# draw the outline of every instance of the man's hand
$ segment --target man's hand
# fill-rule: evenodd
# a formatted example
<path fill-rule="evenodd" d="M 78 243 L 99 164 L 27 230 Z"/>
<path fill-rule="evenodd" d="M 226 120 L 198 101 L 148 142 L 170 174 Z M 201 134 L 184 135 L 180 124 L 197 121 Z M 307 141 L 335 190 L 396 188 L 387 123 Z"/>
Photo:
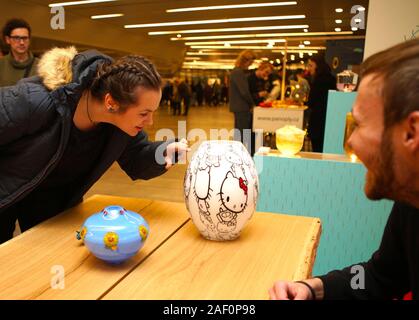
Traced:
<path fill-rule="evenodd" d="M 301 283 L 296 282 L 282 281 L 278 281 L 274 283 L 273 287 L 269 289 L 269 295 L 271 300 L 313 300 L 313 296 L 309 288 L 305 285 Z M 314 289 L 316 295 L 316 299 L 323 299 L 323 285 L 322 281 L 318 278 L 313 278 L 315 279 L 303 280 L 308 284 Z"/>
<path fill-rule="evenodd" d="M 174 142 L 170 144 L 167 146 L 165 159 L 166 163 L 166 169 L 168 169 L 173 166 L 174 163 L 176 162 L 175 157 L 177 157 L 179 163 L 185 161 L 186 157 L 186 153 L 191 150 L 188 146 L 188 143 L 186 139 L 183 139 L 179 142 Z"/>

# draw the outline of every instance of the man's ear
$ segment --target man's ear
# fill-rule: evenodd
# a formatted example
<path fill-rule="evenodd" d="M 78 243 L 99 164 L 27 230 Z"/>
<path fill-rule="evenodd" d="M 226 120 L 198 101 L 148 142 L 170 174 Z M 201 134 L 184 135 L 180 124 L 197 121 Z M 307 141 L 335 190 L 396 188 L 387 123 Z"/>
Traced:
<path fill-rule="evenodd" d="M 410 113 L 406 119 L 405 130 L 405 136 L 404 143 L 407 148 L 414 153 L 419 151 L 419 111 L 415 111 L 411 113 Z"/>
<path fill-rule="evenodd" d="M 10 41 L 11 43 L 10 38 L 9 36 L 5 36 L 4 39 L 6 43 L 6 44 L 10 45 L 11 44 Z"/>

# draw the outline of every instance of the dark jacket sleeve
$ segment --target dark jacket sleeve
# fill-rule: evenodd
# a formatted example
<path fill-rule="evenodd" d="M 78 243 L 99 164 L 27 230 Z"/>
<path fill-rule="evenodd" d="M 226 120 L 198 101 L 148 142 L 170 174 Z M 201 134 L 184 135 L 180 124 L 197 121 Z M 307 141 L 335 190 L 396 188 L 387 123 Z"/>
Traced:
<path fill-rule="evenodd" d="M 336 81 L 332 74 L 326 74 L 318 77 L 314 81 L 311 85 L 311 88 L 307 105 L 314 110 L 315 109 L 320 109 L 326 113 L 326 109 L 328 97 L 328 90 L 336 90 Z"/>
<path fill-rule="evenodd" d="M 361 300 L 368 299 L 388 299 L 401 298 L 409 291 L 408 266 L 403 243 L 404 217 L 406 214 L 406 206 L 400 203 L 396 203 L 393 208 L 386 225 L 381 244 L 379 248 L 368 262 L 359 264 L 365 271 L 365 289 L 353 289 L 351 283 L 359 284 L 361 272 L 356 269 L 351 270 L 353 266 L 340 270 L 333 271 L 327 274 L 319 277 L 323 282 L 324 286 L 325 300 L 340 299 L 338 300 L 355 299 Z"/>
<path fill-rule="evenodd" d="M 48 124 L 55 115 L 52 100 L 47 91 L 42 85 L 37 83 L 40 79 L 31 78 L 35 82 L 22 81 L 14 86 L 0 88 L 0 145 L 4 145 L 15 141 L 24 136 L 33 134 Z"/>
<path fill-rule="evenodd" d="M 251 94 L 253 101 L 254 104 L 257 105 L 264 100 L 264 99 L 259 96 L 259 93 L 257 83 L 257 79 L 255 74 L 253 72 L 248 78 L 249 90 Z"/>
<path fill-rule="evenodd" d="M 247 77 L 245 73 L 243 72 L 239 72 L 239 70 L 234 70 L 236 71 L 231 73 L 231 79 L 230 81 L 231 85 L 235 87 L 235 88 L 242 97 L 248 104 L 249 106 L 253 106 L 254 102 L 251 94 L 249 90 L 249 86 Z"/>
<path fill-rule="evenodd" d="M 166 172 L 165 166 L 166 164 L 164 158 L 167 145 L 174 141 L 158 142 L 149 142 L 146 132 L 140 132 L 136 137 L 131 140 L 118 160 L 118 162 L 121 167 L 132 180 L 140 179 L 147 180 L 158 176 Z"/>

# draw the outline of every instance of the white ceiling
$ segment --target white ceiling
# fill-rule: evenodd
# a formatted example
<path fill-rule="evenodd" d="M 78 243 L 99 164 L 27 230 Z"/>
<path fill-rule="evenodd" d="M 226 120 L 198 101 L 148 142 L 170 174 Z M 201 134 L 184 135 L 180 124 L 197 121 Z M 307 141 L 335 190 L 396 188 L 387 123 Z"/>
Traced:
<path fill-rule="evenodd" d="M 335 27 L 341 27 L 342 31 L 351 31 L 350 23 L 352 16 L 350 10 L 353 5 L 361 5 L 368 9 L 368 0 L 297 0 L 297 5 L 289 6 L 201 11 L 177 13 L 166 13 L 167 9 L 216 5 L 272 2 L 276 0 L 191 0 L 187 1 L 179 0 L 175 1 L 161 0 L 120 0 L 118 1 L 65 7 L 67 30 L 65 37 L 60 37 L 56 31 L 47 29 L 48 23 L 41 24 L 35 16 L 25 17 L 32 25 L 36 25 L 38 30 L 45 29 L 42 33 L 34 29 L 33 33 L 35 37 L 34 45 L 38 51 L 45 50 L 48 45 L 48 40 L 53 40 L 58 43 L 73 42 L 83 49 L 93 45 L 114 55 L 119 55 L 129 52 L 146 55 L 154 60 L 163 68 L 173 71 L 180 67 L 188 49 L 184 41 L 170 41 L 175 35 L 151 36 L 147 33 L 151 31 L 243 27 L 274 26 L 294 24 L 308 24 L 310 32 L 327 32 L 334 31 Z M 306 15 L 305 19 L 291 20 L 263 21 L 189 25 L 177 27 L 158 27 L 134 29 L 125 29 L 123 25 L 180 21 L 275 16 L 281 15 Z M 31 6 L 38 11 L 49 10 L 48 5 L 52 1 L 46 0 L 19 0 L 6 2 L 10 7 L 13 2 L 17 5 Z M 301 32 L 301 30 L 270 30 L 253 32 L 226 32 L 189 34 L 184 36 L 207 36 L 212 35 L 294 32 Z M 307 37 L 301 37 L 296 40 L 290 37 L 288 45 L 297 47 L 303 39 L 311 40 L 310 46 L 325 46 L 325 38 L 314 40 Z M 111 14 L 122 13 L 123 17 L 109 19 L 93 20 L 89 17 L 93 15 Z M 223 57 L 226 59 L 233 58 L 241 49 L 221 51 L 232 55 Z M 351 35 L 341 36 L 346 39 L 355 36 L 365 36 L 365 30 L 360 30 Z M 80 25 L 83 20 L 83 27 L 71 33 L 72 24 Z M 260 55 L 274 57 L 270 50 L 261 50 Z M 239 44 L 243 46 L 266 46 L 266 44 Z M 215 58 L 210 56 L 201 56 L 202 60 L 210 60 Z M 342 8 L 344 13 L 336 13 L 334 8 Z M 337 25 L 334 19 L 341 19 L 343 24 Z M 1 22 L 7 17 L 0 17 Z M 109 33 L 109 41 L 105 40 Z M 7 13 L 13 12 L 13 7 Z"/>

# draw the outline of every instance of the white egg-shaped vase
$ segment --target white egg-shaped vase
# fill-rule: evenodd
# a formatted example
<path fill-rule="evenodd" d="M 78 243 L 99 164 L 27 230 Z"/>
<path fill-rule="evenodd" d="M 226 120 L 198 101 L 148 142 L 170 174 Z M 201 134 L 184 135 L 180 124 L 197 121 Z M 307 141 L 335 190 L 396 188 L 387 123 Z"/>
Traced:
<path fill-rule="evenodd" d="M 258 177 L 256 168 L 252 158 L 245 147 L 241 142 L 225 140 L 211 140 L 202 143 L 192 157 L 185 175 L 184 186 L 185 203 L 195 225 L 204 238 L 217 241 L 232 240 L 236 239 L 252 216 L 256 208 L 258 196 Z"/>

